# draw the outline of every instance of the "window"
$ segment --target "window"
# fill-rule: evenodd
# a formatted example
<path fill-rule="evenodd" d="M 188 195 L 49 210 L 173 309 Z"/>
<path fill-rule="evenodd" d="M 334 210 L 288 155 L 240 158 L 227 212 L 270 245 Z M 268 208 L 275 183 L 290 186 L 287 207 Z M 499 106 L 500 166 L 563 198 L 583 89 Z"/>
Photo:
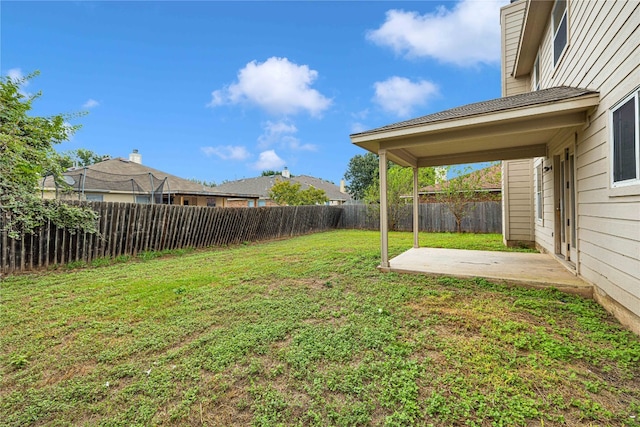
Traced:
<path fill-rule="evenodd" d="M 255 204 L 254 200 L 248 200 L 248 207 L 254 207 L 255 205 Z"/>
<path fill-rule="evenodd" d="M 567 10 L 567 0 L 557 0 L 553 9 L 552 16 L 554 37 L 553 42 L 554 66 L 557 64 L 567 44 L 568 39 Z"/>
<path fill-rule="evenodd" d="M 538 56 L 537 54 L 532 73 L 532 86 L 534 91 L 538 91 L 540 89 L 539 64 L 539 54 Z"/>
<path fill-rule="evenodd" d="M 258 202 L 258 206 L 261 207 L 267 206 L 266 205 L 266 200 L 259 200 Z"/>
<path fill-rule="evenodd" d="M 640 125 L 639 102 L 640 92 L 636 91 L 612 109 L 611 119 L 612 127 L 612 148 L 613 152 L 612 157 L 613 162 L 612 169 L 612 178 L 614 186 L 618 184 L 623 184 L 636 183 L 640 181 L 640 141 L 639 131 Z"/>
<path fill-rule="evenodd" d="M 91 202 L 102 202 L 103 200 L 103 195 L 99 194 L 86 194 L 85 196 L 85 200 Z"/>
<path fill-rule="evenodd" d="M 149 204 L 151 203 L 151 199 L 150 196 L 146 195 L 136 195 L 135 198 L 135 203 L 144 204 Z"/>
<path fill-rule="evenodd" d="M 538 222 L 542 222 L 543 218 L 543 163 L 542 159 L 538 165 L 537 164 L 536 171 L 536 214 L 536 218 Z"/>

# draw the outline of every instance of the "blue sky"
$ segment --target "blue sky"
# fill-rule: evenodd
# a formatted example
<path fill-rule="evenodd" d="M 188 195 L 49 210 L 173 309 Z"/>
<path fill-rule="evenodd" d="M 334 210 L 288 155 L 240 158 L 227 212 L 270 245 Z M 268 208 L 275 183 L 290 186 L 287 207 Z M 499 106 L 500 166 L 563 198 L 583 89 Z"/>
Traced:
<path fill-rule="evenodd" d="M 470 0 L 459 2 L 424 1 L 420 2 L 151 2 L 1 2 L 1 73 L 16 77 L 39 69 L 41 74 L 22 90 L 27 93 L 42 91 L 43 96 L 34 103 L 33 114 L 46 115 L 87 111 L 86 115 L 70 121 L 83 126 L 71 140 L 56 147 L 61 151 L 83 148 L 125 159 L 134 147 L 142 154 L 143 164 L 183 177 L 218 182 L 256 176 L 263 170 L 288 167 L 293 175 L 307 174 L 339 183 L 352 156 L 365 153 L 350 143 L 350 134 L 465 104 L 500 96 L 500 41 L 499 8 L 506 1 Z"/>

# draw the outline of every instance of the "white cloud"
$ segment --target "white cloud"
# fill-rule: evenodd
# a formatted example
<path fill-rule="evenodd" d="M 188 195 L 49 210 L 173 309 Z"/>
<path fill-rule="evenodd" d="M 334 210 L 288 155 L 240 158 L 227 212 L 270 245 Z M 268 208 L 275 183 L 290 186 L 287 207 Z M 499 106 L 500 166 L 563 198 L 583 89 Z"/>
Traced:
<path fill-rule="evenodd" d="M 373 101 L 386 111 L 401 117 L 409 115 L 416 106 L 424 105 L 428 100 L 438 93 L 438 88 L 434 83 L 424 80 L 413 82 L 406 78 L 394 76 L 382 82 L 377 82 L 374 84 L 375 94 Z"/>
<path fill-rule="evenodd" d="M 355 122 L 351 124 L 351 134 L 359 133 L 364 131 L 367 130 L 367 126 L 362 123 L 358 122 Z"/>
<path fill-rule="evenodd" d="M 275 122 L 267 121 L 264 125 L 264 133 L 258 137 L 258 146 L 264 149 L 276 145 L 280 147 L 298 151 L 316 151 L 317 147 L 312 144 L 302 144 L 300 140 L 294 136 L 298 131 L 297 127 L 294 124 L 287 121 L 281 121 Z"/>
<path fill-rule="evenodd" d="M 274 122 L 268 121 L 263 125 L 264 130 L 263 134 L 258 137 L 258 143 L 261 148 L 266 148 L 275 144 L 276 143 L 281 141 L 284 136 L 297 133 L 298 129 L 294 124 L 283 121 Z"/>
<path fill-rule="evenodd" d="M 419 13 L 393 9 L 387 12 L 385 21 L 378 29 L 367 32 L 367 38 L 376 44 L 392 48 L 398 54 L 403 54 L 409 58 L 431 57 L 443 62 L 450 63 L 460 66 L 470 66 L 482 63 L 498 63 L 500 56 L 500 7 L 508 3 L 507 0 L 480 1 L 476 0 L 462 0 L 451 9 L 441 6 L 435 12 L 421 15 Z"/>
<path fill-rule="evenodd" d="M 8 70 L 7 75 L 14 82 L 23 78 L 24 76 L 21 69 L 19 68 L 15 68 Z M 28 85 L 29 83 L 28 81 L 24 83 L 24 86 Z"/>
<path fill-rule="evenodd" d="M 82 108 L 90 109 L 96 107 L 100 105 L 100 102 L 90 98 L 83 104 Z"/>
<path fill-rule="evenodd" d="M 258 161 L 253 164 L 254 169 L 259 170 L 279 170 L 285 165 L 285 161 L 278 156 L 274 150 L 269 150 L 260 153 Z"/>
<path fill-rule="evenodd" d="M 218 146 L 214 147 L 210 146 L 200 148 L 205 155 L 210 156 L 214 155 L 219 157 L 224 160 L 245 160 L 251 156 L 247 149 L 243 146 L 235 146 L 228 145 L 224 146 Z"/>
<path fill-rule="evenodd" d="M 255 105 L 273 114 L 280 114 L 291 115 L 305 110 L 313 116 L 318 116 L 329 107 L 332 101 L 310 87 L 318 76 L 318 71 L 310 69 L 308 65 L 298 65 L 291 62 L 286 58 L 271 57 L 262 63 L 252 61 L 239 71 L 237 81 L 221 89 L 212 92 L 212 101 L 207 105 L 213 107 L 226 104 L 234 104 L 247 103 Z"/>
<path fill-rule="evenodd" d="M 369 109 L 365 109 L 358 112 L 352 113 L 351 114 L 352 117 L 357 120 L 363 120 L 367 118 L 369 114 Z"/>
<path fill-rule="evenodd" d="M 12 68 L 7 71 L 7 77 L 15 83 L 21 80 L 25 77 L 21 69 L 19 68 Z M 29 97 L 33 95 L 24 89 L 30 84 L 30 80 L 25 80 L 20 83 L 19 86 L 18 92 L 24 96 Z"/>

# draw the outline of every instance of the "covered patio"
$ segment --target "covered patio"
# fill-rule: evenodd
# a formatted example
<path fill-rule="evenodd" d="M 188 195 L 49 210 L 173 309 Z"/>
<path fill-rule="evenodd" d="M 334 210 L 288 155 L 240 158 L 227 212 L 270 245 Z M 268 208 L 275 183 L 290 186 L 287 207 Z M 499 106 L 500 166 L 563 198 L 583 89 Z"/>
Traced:
<path fill-rule="evenodd" d="M 381 261 L 379 268 L 383 271 L 391 271 L 487 278 L 522 284 L 575 288 L 590 294 L 591 288 L 567 270 L 551 256 L 542 254 L 504 253 L 423 249 L 419 247 L 418 168 L 490 161 L 512 160 L 548 156 L 548 145 L 555 137 L 573 132 L 588 123 L 589 115 L 599 103 L 599 93 L 584 89 L 565 87 L 556 87 L 467 105 L 414 119 L 351 135 L 351 142 L 379 156 Z M 387 161 L 413 169 L 413 249 L 389 261 L 388 243 Z"/>

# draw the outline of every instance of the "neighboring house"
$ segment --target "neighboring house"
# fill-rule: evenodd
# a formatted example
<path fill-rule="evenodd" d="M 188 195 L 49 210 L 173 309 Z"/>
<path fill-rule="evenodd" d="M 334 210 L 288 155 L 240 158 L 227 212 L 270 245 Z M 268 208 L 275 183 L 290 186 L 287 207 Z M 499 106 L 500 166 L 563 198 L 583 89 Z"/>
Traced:
<path fill-rule="evenodd" d="M 474 194 L 473 201 L 481 202 L 486 201 L 500 201 L 502 192 L 501 175 L 501 166 L 498 162 L 497 164 L 456 177 L 451 178 L 450 180 L 463 179 L 473 184 Z M 418 193 L 420 198 L 420 203 L 435 203 L 439 201 L 438 196 L 445 192 L 446 183 L 441 182 L 420 189 Z"/>
<path fill-rule="evenodd" d="M 541 1 L 519 0 L 501 8 L 502 46 L 502 98 L 468 105 L 350 136 L 354 143 L 380 155 L 381 187 L 386 187 L 386 160 L 412 168 L 503 159 L 503 235 L 506 244 L 533 243 L 540 251 L 550 253 L 569 270 L 594 286 L 594 297 L 626 325 L 640 334 L 640 1 Z M 389 268 L 385 226 L 381 224 L 382 238 L 382 268 Z"/>
<path fill-rule="evenodd" d="M 305 175 L 295 176 L 291 176 L 290 171 L 285 167 L 281 174 L 242 179 L 221 184 L 216 188 L 222 191 L 257 194 L 259 195 L 258 206 L 279 206 L 268 196 L 273 185 L 279 181 L 284 180 L 301 184 L 300 190 L 305 190 L 311 187 L 324 190 L 329 200 L 328 204 L 333 205 L 341 205 L 351 200 L 350 195 L 345 191 L 343 182 L 340 187 L 328 181 L 321 179 Z M 234 203 L 245 206 L 251 202 L 241 198 L 234 200 L 230 200 L 230 203 Z"/>
<path fill-rule="evenodd" d="M 64 172 L 64 179 L 72 188 L 72 193 L 65 193 L 56 187 L 52 177 L 47 177 L 41 183 L 43 199 L 62 198 L 76 200 L 139 203 L 147 204 L 151 203 L 179 205 L 221 207 L 229 207 L 229 199 L 243 198 L 257 202 L 258 196 L 254 194 L 229 192 L 221 191 L 216 187 L 210 187 L 145 166 L 141 164 L 141 157 L 135 150 L 127 160 L 120 158 L 110 159 L 85 167 L 73 168 Z"/>

